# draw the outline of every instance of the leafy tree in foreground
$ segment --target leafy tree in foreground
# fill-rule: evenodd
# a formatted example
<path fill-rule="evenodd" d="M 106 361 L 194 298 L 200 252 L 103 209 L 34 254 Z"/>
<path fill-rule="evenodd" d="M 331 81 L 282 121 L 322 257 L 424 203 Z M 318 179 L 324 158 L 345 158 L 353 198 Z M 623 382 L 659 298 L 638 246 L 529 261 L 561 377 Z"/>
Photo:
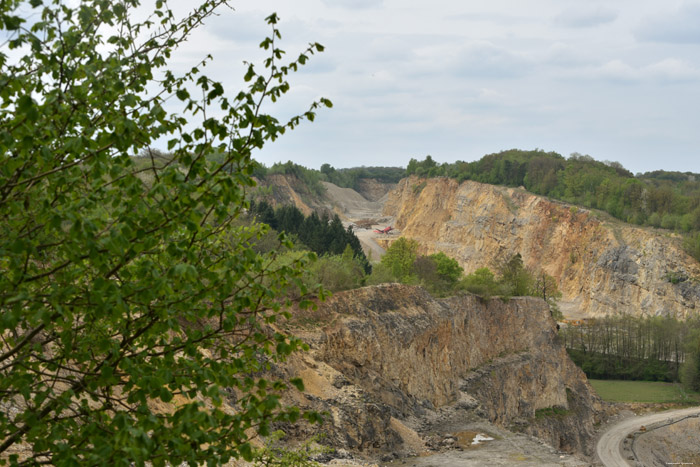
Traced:
<path fill-rule="evenodd" d="M 280 406 L 279 393 L 285 385 L 253 376 L 304 344 L 264 326 L 286 314 L 279 294 L 292 282 L 303 289 L 300 270 L 308 264 L 309 255 L 301 255 L 291 264 L 273 268 L 276 253 L 258 255 L 252 247 L 262 230 L 233 223 L 245 206 L 246 189 L 253 186 L 251 153 L 306 119 L 313 119 L 315 108 L 331 104 L 323 98 L 306 112 L 283 123 L 261 111 L 263 102 L 278 100 L 289 88 L 287 76 L 323 47 L 314 43 L 298 58 L 283 65 L 275 14 L 268 18 L 273 34 L 260 44 L 269 54 L 262 71 L 249 63 L 245 77 L 249 87 L 229 97 L 220 84 L 201 74 L 202 62 L 180 77 L 166 69 L 166 62 L 174 51 L 225 0 L 201 0 L 187 17 L 177 18 L 162 0 L 157 0 L 147 21 L 133 20 L 138 0 L 84 0 L 73 8 L 58 0 L 12 0 L 0 2 L 0 28 L 7 39 L 0 52 L 0 400 L 0 463 L 69 465 L 220 464 L 231 458 L 253 458 L 250 436 L 267 433 L 273 421 L 295 421 L 300 411 Z M 137 168 L 130 156 L 151 154 L 154 141 L 167 141 L 171 159 L 154 158 Z M 180 116 L 164 110 L 165 99 L 183 104 Z M 205 156 L 214 153 L 224 155 L 216 162 Z M 224 407 L 224 400 L 235 404 L 235 411 Z"/>

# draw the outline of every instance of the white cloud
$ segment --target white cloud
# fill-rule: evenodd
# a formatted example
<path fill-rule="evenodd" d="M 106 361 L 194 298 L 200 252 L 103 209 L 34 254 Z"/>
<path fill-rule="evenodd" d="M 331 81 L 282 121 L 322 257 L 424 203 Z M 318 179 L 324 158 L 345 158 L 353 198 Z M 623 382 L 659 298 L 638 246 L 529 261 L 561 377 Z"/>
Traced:
<path fill-rule="evenodd" d="M 505 98 L 504 94 L 496 90 L 487 88 L 481 88 L 478 93 L 477 100 L 484 102 L 499 102 L 497 103 L 503 102 Z"/>
<path fill-rule="evenodd" d="M 700 43 L 700 2 L 685 2 L 680 8 L 672 12 L 659 14 L 649 18 L 642 23 L 635 31 L 635 35 L 638 39 L 642 40 L 666 43 Z"/>
<path fill-rule="evenodd" d="M 583 51 L 578 47 L 562 42 L 555 42 L 549 46 L 542 56 L 542 62 L 548 64 L 555 66 L 568 68 L 573 67 L 589 66 L 594 62 L 593 58 L 587 53 Z"/>
<path fill-rule="evenodd" d="M 672 83 L 700 81 L 700 70 L 694 67 L 689 63 L 685 61 L 673 58 L 669 58 L 648 66 L 644 68 L 644 74 L 650 78 L 662 82 L 668 82 Z"/>
<path fill-rule="evenodd" d="M 405 63 L 413 61 L 416 57 L 414 51 L 409 45 L 411 38 L 387 35 L 382 34 L 368 38 L 370 40 L 355 39 L 358 51 L 370 61 L 382 64 L 393 63 Z M 348 38 L 349 41 L 353 39 Z"/>
<path fill-rule="evenodd" d="M 577 28 L 587 28 L 599 26 L 603 24 L 610 23 L 616 20 L 618 16 L 618 11 L 607 7 L 590 5 L 585 5 L 566 9 L 554 18 L 555 23 L 566 27 Z"/>
<path fill-rule="evenodd" d="M 376 8 L 382 6 L 384 0 L 322 0 L 325 5 L 332 7 L 344 8 L 349 9 L 361 9 Z"/>
<path fill-rule="evenodd" d="M 461 47 L 455 56 L 455 71 L 459 76 L 468 77 L 485 77 L 495 79 L 513 78 L 526 74 L 531 64 L 529 60 L 523 55 L 488 41 L 473 41 Z"/>
<path fill-rule="evenodd" d="M 649 64 L 635 67 L 619 59 L 609 61 L 599 66 L 591 68 L 580 74 L 585 78 L 606 81 L 619 84 L 643 83 L 647 85 L 658 84 L 684 83 L 700 81 L 700 69 L 686 61 L 674 58 L 668 58 Z"/>
<path fill-rule="evenodd" d="M 332 99 L 335 108 L 319 112 L 317 121 L 287 135 L 258 155 L 267 163 L 290 159 L 315 167 L 326 161 L 337 167 L 365 164 L 405 165 L 409 157 L 431 154 L 439 160 L 473 160 L 487 153 L 514 147 L 538 147 L 567 154 L 573 151 L 586 152 L 599 159 L 619 160 L 633 172 L 662 168 L 692 170 L 700 141 L 698 113 L 700 94 L 695 92 L 700 78 L 700 56 L 693 43 L 700 30 L 700 0 L 618 0 L 609 3 L 602 0 L 504 0 L 497 2 L 459 2 L 455 0 L 358 0 L 259 0 L 237 4 L 235 13 L 227 12 L 204 27 L 205 33 L 188 42 L 180 53 L 188 59 L 212 52 L 216 61 L 205 70 L 214 79 L 224 79 L 227 90 L 234 91 L 242 86 L 231 79 L 239 76 L 243 59 L 259 59 L 256 42 L 269 33 L 263 18 L 274 10 L 281 15 L 282 46 L 291 59 L 312 40 L 326 45 L 326 52 L 312 58 L 309 68 L 289 78 L 293 90 L 279 108 L 284 114 L 299 113 L 318 93 Z M 652 161 L 663 153 L 663 165 Z"/>
<path fill-rule="evenodd" d="M 641 78 L 639 71 L 630 65 L 619 59 L 613 59 L 597 67 L 592 68 L 580 74 L 583 76 L 588 76 L 589 78 L 621 84 L 628 84 L 637 81 Z"/>
<path fill-rule="evenodd" d="M 259 43 L 270 34 L 270 27 L 265 21 L 266 14 L 260 12 L 242 11 L 244 12 L 222 10 L 221 13 L 208 19 L 203 30 L 223 40 L 244 43 Z"/>

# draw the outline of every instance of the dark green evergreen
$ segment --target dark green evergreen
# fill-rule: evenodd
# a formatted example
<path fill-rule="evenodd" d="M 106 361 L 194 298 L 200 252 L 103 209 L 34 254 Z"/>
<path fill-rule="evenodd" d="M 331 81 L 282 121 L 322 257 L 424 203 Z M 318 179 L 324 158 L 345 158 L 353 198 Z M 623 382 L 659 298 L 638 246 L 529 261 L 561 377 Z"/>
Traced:
<path fill-rule="evenodd" d="M 342 255 L 345 249 L 349 245 L 367 275 L 371 272 L 371 266 L 363 251 L 360 243 L 351 226 L 344 227 L 338 215 L 329 216 L 326 212 L 320 215 L 315 212 L 306 217 L 297 207 L 290 205 L 283 205 L 273 209 L 267 201 L 250 202 L 250 213 L 260 222 L 267 224 L 276 231 L 285 232 L 294 236 L 306 247 L 320 256 L 325 255 Z"/>

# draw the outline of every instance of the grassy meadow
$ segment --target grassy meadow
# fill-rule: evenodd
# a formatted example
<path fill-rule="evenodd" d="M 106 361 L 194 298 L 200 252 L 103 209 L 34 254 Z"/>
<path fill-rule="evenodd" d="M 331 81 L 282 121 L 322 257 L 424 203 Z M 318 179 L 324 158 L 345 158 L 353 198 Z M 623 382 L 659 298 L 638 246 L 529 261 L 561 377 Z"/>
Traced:
<path fill-rule="evenodd" d="M 682 388 L 680 384 L 676 383 L 637 381 L 603 380 L 588 379 L 595 390 L 603 400 L 611 402 L 632 402 L 657 403 L 700 404 L 700 393 L 690 393 Z"/>

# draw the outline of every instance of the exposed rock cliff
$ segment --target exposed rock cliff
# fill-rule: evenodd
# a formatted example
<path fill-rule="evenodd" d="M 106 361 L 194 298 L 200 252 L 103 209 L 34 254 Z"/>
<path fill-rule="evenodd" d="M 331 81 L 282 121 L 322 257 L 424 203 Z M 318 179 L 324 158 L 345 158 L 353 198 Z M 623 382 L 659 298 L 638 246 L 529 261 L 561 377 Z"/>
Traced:
<path fill-rule="evenodd" d="M 562 310 L 565 314 L 601 315 L 616 312 L 639 314 L 671 314 L 681 316 L 700 311 L 700 265 L 681 249 L 679 239 L 666 232 L 633 227 L 594 213 L 528 193 L 524 190 L 488 185 L 470 181 L 460 183 L 448 178 L 420 179 L 412 177 L 402 181 L 390 194 L 383 213 L 395 217 L 395 224 L 405 236 L 418 240 L 426 253 L 442 251 L 458 260 L 468 273 L 481 266 L 496 267 L 498 261 L 519 252 L 527 265 L 543 269 L 556 278 L 563 293 Z"/>
<path fill-rule="evenodd" d="M 415 421 L 436 410 L 449 407 L 462 412 L 464 418 L 471 411 L 498 424 L 539 436 L 557 448 L 574 452 L 585 452 L 593 434 L 593 424 L 601 407 L 583 374 L 568 358 L 556 335 L 556 326 L 545 303 L 535 298 L 514 298 L 506 304 L 497 299 L 486 302 L 472 295 L 436 300 L 421 288 L 394 284 L 366 288 L 339 293 L 313 311 L 296 312 L 292 332 L 305 338 L 312 348 L 310 352 L 291 361 L 288 370 L 304 377 L 307 390 L 306 400 L 294 401 L 305 406 L 328 411 L 333 417 L 322 429 L 332 445 L 367 452 L 417 451 L 422 441 Z"/>

